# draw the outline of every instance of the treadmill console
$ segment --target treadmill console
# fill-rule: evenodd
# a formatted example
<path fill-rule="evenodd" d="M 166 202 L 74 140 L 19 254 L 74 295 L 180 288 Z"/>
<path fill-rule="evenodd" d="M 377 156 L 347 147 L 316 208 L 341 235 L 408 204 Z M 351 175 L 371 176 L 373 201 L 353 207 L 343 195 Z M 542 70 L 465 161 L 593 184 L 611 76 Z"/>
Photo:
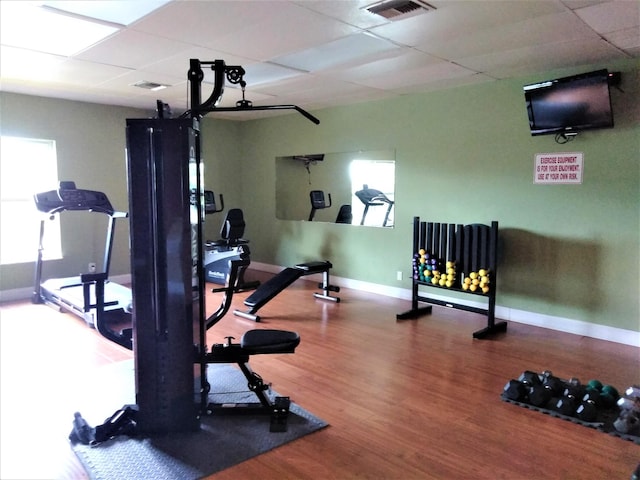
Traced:
<path fill-rule="evenodd" d="M 43 213 L 52 214 L 68 210 L 83 211 L 93 211 L 105 213 L 111 215 L 114 213 L 113 208 L 105 194 L 101 192 L 81 189 L 77 189 L 74 182 L 60 182 L 60 187 L 56 190 L 34 194 L 34 198 L 37 209 Z"/>

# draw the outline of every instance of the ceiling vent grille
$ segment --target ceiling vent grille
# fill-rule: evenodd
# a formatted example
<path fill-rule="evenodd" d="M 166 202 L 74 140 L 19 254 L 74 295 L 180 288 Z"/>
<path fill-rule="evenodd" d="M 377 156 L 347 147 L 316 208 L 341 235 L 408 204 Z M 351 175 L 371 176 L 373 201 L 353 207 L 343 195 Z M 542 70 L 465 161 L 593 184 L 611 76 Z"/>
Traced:
<path fill-rule="evenodd" d="M 397 20 L 424 13 L 431 10 L 435 10 L 436 8 L 425 2 L 417 0 L 389 0 L 366 7 L 366 10 L 372 13 L 383 17 L 390 20 Z"/>
<path fill-rule="evenodd" d="M 168 87 L 169 85 L 148 81 L 142 80 L 144 81 L 139 81 L 133 84 L 132 86 L 133 86 L 154 91 L 161 90 Z"/>

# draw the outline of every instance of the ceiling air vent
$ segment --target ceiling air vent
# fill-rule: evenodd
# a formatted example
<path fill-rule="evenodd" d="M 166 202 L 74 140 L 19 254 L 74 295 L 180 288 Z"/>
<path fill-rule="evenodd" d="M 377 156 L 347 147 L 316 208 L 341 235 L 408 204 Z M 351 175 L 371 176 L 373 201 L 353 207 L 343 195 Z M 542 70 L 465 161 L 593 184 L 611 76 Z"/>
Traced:
<path fill-rule="evenodd" d="M 137 87 L 154 91 L 161 90 L 168 87 L 169 85 L 157 83 L 156 82 L 146 81 L 142 80 L 144 81 L 139 81 L 133 84 L 133 86 Z"/>
<path fill-rule="evenodd" d="M 366 8 L 369 12 L 383 17 L 390 20 L 397 20 L 402 19 L 432 10 L 436 8 L 425 2 L 417 0 L 390 0 L 374 4 Z"/>

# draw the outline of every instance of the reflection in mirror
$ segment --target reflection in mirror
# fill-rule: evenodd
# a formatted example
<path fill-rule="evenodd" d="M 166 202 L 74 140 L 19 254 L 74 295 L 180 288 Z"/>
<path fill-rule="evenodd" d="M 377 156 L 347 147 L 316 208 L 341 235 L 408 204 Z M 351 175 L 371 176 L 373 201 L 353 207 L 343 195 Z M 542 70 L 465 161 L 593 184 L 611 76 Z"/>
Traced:
<path fill-rule="evenodd" d="M 318 154 L 305 154 L 276 157 L 276 218 L 283 220 L 301 220 L 393 228 L 395 208 L 395 151 L 391 150 L 365 151 Z"/>

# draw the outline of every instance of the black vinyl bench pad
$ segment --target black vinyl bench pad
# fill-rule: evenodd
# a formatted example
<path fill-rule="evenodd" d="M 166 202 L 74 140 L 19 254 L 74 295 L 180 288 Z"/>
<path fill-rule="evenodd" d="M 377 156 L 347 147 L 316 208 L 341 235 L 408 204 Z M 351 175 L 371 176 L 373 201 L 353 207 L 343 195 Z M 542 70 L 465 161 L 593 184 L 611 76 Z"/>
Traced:
<path fill-rule="evenodd" d="M 321 273 L 327 271 L 332 267 L 331 263 L 326 261 L 315 261 L 311 262 L 298 264 L 293 267 L 287 267 L 276 275 L 265 282 L 253 293 L 244 301 L 245 305 L 256 310 L 272 299 L 279 293 L 301 277 L 317 273 Z"/>
<path fill-rule="evenodd" d="M 262 354 L 285 353 L 293 353 L 295 349 L 300 343 L 300 337 L 297 332 L 280 330 L 266 329 L 257 329 L 248 331 L 242 336 L 240 344 L 243 351 L 248 354 Z"/>

